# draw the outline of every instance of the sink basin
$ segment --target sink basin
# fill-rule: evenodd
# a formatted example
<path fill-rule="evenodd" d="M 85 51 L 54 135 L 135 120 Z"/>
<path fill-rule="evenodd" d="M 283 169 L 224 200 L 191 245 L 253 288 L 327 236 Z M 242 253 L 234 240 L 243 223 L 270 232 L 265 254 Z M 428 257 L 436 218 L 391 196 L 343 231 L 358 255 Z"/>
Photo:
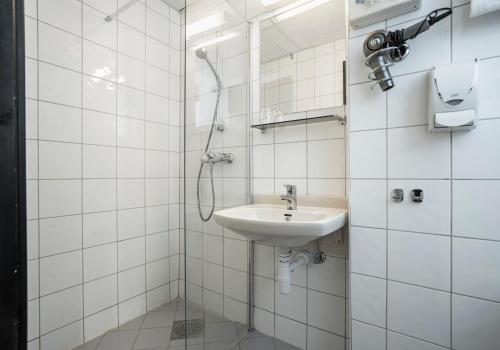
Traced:
<path fill-rule="evenodd" d="M 283 247 L 300 247 L 311 241 L 336 231 L 345 225 L 347 217 L 347 210 L 338 208 L 316 207 L 299 206 L 296 210 L 286 210 L 283 205 L 263 204 L 255 204 L 253 205 L 238 207 L 216 211 L 214 214 L 215 221 L 222 226 L 232 230 L 254 241 L 263 242 Z"/>

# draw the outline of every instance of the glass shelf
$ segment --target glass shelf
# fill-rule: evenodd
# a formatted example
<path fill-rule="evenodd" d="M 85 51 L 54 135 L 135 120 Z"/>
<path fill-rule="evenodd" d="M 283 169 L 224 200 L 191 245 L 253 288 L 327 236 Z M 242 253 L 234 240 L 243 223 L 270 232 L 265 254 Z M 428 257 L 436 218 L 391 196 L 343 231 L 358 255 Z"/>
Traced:
<path fill-rule="evenodd" d="M 346 119 L 345 116 L 339 113 L 334 113 L 333 109 L 326 109 L 324 110 L 316 110 L 304 112 L 288 114 L 284 115 L 284 120 L 280 121 L 263 123 L 259 123 L 251 125 L 252 128 L 260 129 L 264 134 L 268 128 L 269 129 L 279 127 L 299 125 L 308 123 L 312 123 L 329 121 L 334 120 L 338 121 L 341 125 L 345 124 Z"/>

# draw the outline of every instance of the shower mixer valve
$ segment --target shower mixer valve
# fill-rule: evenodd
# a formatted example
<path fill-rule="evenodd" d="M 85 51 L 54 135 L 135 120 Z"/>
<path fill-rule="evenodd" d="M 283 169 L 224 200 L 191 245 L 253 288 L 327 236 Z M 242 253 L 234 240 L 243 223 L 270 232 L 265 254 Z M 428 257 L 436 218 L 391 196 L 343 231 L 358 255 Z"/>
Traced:
<path fill-rule="evenodd" d="M 210 164 L 212 165 L 220 162 L 224 162 L 229 164 L 233 162 L 234 160 L 234 154 L 232 153 L 225 153 L 213 152 L 209 151 L 202 154 L 200 158 L 201 162 L 206 164 Z"/>

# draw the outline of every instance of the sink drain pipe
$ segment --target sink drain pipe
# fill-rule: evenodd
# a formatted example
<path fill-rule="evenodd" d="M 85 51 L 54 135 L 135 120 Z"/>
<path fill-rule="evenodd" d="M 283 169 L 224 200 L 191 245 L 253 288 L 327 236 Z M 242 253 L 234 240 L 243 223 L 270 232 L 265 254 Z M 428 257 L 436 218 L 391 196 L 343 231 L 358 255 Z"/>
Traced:
<path fill-rule="evenodd" d="M 287 249 L 279 249 L 279 269 L 278 274 L 279 290 L 281 294 L 289 294 L 290 290 L 291 278 L 291 273 L 295 271 L 299 267 L 308 264 L 309 258 L 307 254 L 300 252 L 295 255 L 292 260 L 291 254 L 291 250 Z"/>

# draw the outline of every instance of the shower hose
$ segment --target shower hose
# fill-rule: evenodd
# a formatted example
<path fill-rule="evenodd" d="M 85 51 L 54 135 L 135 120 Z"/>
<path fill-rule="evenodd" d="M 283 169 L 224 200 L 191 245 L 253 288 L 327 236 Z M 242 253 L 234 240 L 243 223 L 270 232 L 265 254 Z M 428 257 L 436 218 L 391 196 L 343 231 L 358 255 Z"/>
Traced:
<path fill-rule="evenodd" d="M 210 220 L 214 212 L 215 206 L 215 193 L 213 173 L 214 164 L 213 162 L 207 163 L 201 162 L 198 174 L 197 181 L 197 205 L 199 214 L 202 221 L 206 222 Z M 201 204 L 201 178 L 203 169 L 206 163 L 208 164 L 210 172 L 210 177 L 212 200 L 210 212 L 206 217 L 204 216 Z M 209 134 L 206 145 L 204 150 L 205 154 L 208 151 L 213 133 L 216 122 L 217 116 L 218 106 L 220 101 L 221 91 L 221 87 L 220 83 L 217 78 L 218 87 L 217 85 L 217 97 L 215 106 L 211 125 Z"/>

